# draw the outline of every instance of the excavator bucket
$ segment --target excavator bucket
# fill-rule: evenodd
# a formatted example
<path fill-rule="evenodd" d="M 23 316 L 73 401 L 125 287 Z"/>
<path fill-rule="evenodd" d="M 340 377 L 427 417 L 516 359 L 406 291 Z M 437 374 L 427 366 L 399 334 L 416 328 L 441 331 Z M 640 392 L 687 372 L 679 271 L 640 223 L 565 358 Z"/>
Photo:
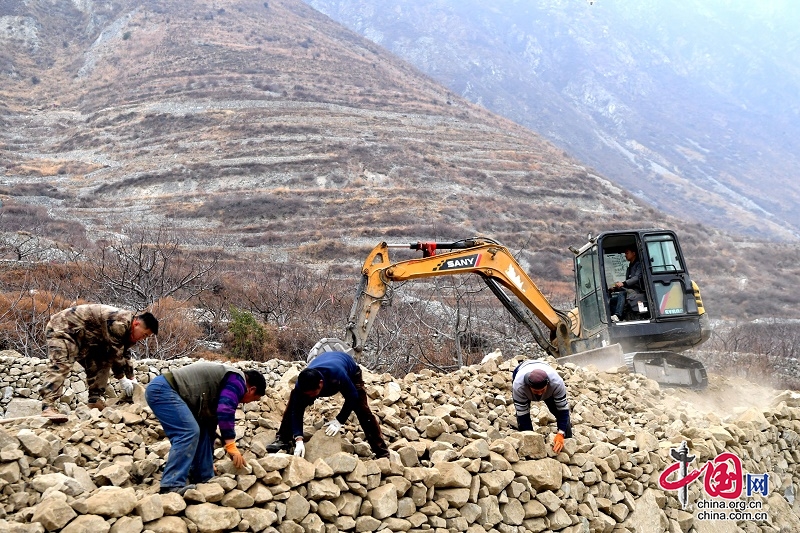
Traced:
<path fill-rule="evenodd" d="M 614 344 L 609 346 L 593 349 L 567 356 L 558 358 L 559 364 L 570 363 L 583 367 L 592 366 L 601 371 L 618 368 L 626 365 L 625 358 L 620 344 Z"/>
<path fill-rule="evenodd" d="M 337 338 L 323 338 L 314 345 L 307 355 L 307 363 L 310 363 L 314 358 L 323 353 L 334 351 L 343 352 L 353 356 L 354 354 L 353 348 L 343 341 Z"/>
<path fill-rule="evenodd" d="M 664 351 L 654 351 L 652 352 L 638 352 L 626 354 L 626 358 L 631 361 L 634 371 L 644 375 L 658 382 L 662 385 L 686 387 L 698 389 L 703 389 L 707 387 L 708 381 L 706 369 L 701 362 L 689 357 L 674 352 Z"/>

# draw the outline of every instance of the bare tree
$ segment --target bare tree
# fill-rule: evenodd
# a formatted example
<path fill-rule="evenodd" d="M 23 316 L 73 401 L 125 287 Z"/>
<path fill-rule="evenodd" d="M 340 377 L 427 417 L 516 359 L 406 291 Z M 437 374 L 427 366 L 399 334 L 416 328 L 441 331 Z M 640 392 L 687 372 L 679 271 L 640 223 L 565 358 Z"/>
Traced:
<path fill-rule="evenodd" d="M 14 292 L 0 294 L 0 345 L 8 349 L 13 349 L 26 356 L 45 357 L 47 352 L 44 334 L 45 326 L 51 315 L 68 305 L 64 298 L 60 296 L 58 282 L 52 282 L 46 287 L 42 284 L 37 284 L 29 274 L 22 282 L 20 289 Z"/>
<path fill-rule="evenodd" d="M 264 323 L 274 326 L 278 333 L 278 349 L 284 355 L 293 359 L 304 359 L 308 351 L 319 338 L 334 336 L 344 329 L 346 312 L 349 308 L 352 296 L 351 287 L 340 279 L 335 278 L 329 270 L 315 270 L 298 264 L 263 264 L 243 286 L 244 303 L 241 307 L 259 316 Z"/>
<path fill-rule="evenodd" d="M 139 310 L 146 309 L 162 298 L 173 298 L 186 301 L 211 288 L 211 275 L 217 264 L 217 254 L 205 252 L 202 257 L 193 256 L 183 249 L 177 236 L 163 228 L 149 229 L 137 227 L 118 237 L 101 242 L 98 250 L 86 257 L 84 276 L 94 283 L 93 299 L 102 302 L 112 302 Z"/>
<path fill-rule="evenodd" d="M 45 259 L 49 251 L 53 250 L 56 247 L 52 241 L 45 239 L 38 235 L 27 231 L 17 231 L 12 233 L 6 233 L 0 234 L 0 257 L 20 262 L 25 261 L 39 261 Z"/>

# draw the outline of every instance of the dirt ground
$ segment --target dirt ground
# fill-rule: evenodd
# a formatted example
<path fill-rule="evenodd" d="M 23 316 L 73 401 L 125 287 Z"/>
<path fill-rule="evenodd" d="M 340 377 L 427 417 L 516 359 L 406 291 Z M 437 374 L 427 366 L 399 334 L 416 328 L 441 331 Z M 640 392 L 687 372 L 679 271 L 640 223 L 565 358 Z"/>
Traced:
<path fill-rule="evenodd" d="M 769 386 L 759 384 L 743 378 L 709 374 L 709 384 L 707 388 L 699 391 L 681 388 L 670 389 L 669 396 L 688 403 L 698 410 L 704 413 L 713 413 L 723 419 L 730 416 L 736 416 L 753 407 L 763 409 L 773 405 L 779 397 L 784 397 L 785 394 L 791 394 L 800 399 L 800 393 L 776 389 Z"/>

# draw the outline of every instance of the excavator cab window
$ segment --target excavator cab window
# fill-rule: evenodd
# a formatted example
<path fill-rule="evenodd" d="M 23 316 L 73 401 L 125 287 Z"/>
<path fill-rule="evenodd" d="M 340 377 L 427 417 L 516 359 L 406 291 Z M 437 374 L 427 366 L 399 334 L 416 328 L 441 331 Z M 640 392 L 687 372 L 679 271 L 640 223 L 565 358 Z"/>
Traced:
<path fill-rule="evenodd" d="M 659 235 L 657 236 L 649 236 L 645 239 L 651 270 L 654 274 L 658 273 L 673 272 L 682 272 L 684 268 L 673 239 L 668 235 Z"/>
<path fill-rule="evenodd" d="M 680 251 L 673 235 L 669 234 L 653 234 L 644 236 L 647 259 L 651 276 L 657 315 L 665 317 L 672 317 L 689 313 L 697 313 L 697 307 L 688 284 Z"/>
<path fill-rule="evenodd" d="M 575 258 L 575 267 L 578 303 L 581 320 L 581 328 L 590 334 L 605 324 L 606 316 L 603 294 L 604 290 L 602 276 L 600 268 L 597 247 L 595 246 Z"/>

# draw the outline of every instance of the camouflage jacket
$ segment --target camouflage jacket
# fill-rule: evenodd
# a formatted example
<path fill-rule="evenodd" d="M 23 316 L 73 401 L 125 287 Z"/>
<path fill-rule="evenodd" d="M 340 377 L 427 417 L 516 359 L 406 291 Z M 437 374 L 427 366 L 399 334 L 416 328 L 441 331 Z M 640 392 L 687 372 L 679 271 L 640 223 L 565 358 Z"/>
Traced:
<path fill-rule="evenodd" d="M 134 375 L 130 351 L 130 332 L 135 313 L 103 304 L 83 304 L 66 309 L 51 316 L 46 328 L 46 338 L 68 337 L 75 343 L 78 351 L 76 359 L 80 361 L 92 360 L 99 366 L 110 366 L 115 377 L 120 379 L 123 375 L 131 379 Z"/>

